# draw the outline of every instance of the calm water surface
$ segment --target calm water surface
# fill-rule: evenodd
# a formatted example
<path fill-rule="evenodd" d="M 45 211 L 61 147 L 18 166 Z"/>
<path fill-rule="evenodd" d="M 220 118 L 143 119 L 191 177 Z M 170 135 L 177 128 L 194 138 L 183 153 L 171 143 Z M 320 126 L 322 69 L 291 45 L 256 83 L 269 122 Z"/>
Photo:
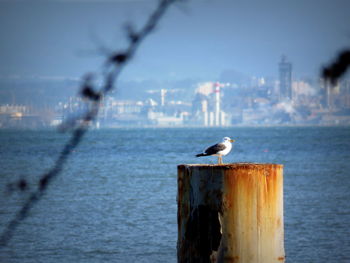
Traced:
<path fill-rule="evenodd" d="M 90 131 L 68 161 L 63 173 L 53 182 L 44 198 L 38 203 L 18 229 L 7 247 L 0 249 L 0 262 L 176 262 L 177 221 L 176 217 L 177 165 L 184 163 L 215 163 L 216 159 L 212 157 L 198 159 L 193 156 L 206 146 L 216 142 L 226 135 L 236 139 L 233 152 L 224 158 L 224 162 L 270 162 L 284 164 L 285 244 L 288 262 L 350 262 L 350 128 L 339 127 L 307 128 L 282 128 L 174 129 L 121 129 Z M 24 178 L 29 182 L 29 192 L 36 188 L 38 177 L 52 166 L 68 136 L 52 131 L 0 131 L 0 226 L 2 230 L 28 195 L 28 191 L 24 193 L 9 193 L 6 189 L 8 183 Z"/>

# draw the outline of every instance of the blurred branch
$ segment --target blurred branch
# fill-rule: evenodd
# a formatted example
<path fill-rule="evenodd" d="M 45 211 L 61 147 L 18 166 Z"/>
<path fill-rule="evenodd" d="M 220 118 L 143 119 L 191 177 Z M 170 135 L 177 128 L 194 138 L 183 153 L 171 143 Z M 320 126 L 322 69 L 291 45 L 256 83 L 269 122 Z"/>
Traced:
<path fill-rule="evenodd" d="M 322 77 L 325 78 L 326 81 L 330 81 L 332 85 L 335 85 L 340 78 L 345 74 L 347 70 L 350 65 L 350 50 L 343 50 L 333 62 L 323 69 L 322 73 Z"/>
<path fill-rule="evenodd" d="M 126 32 L 129 42 L 128 48 L 121 52 L 114 52 L 107 57 L 106 62 L 106 70 L 103 74 L 103 82 L 102 87 L 98 90 L 94 87 L 91 74 L 84 78 L 80 91 L 80 95 L 91 102 L 91 106 L 89 110 L 82 115 L 74 119 L 64 123 L 60 128 L 64 131 L 68 130 L 72 130 L 72 136 L 63 148 L 57 160 L 51 169 L 40 177 L 37 190 L 30 194 L 28 198 L 20 209 L 4 230 L 0 237 L 0 247 L 6 246 L 18 226 L 24 219 L 28 217 L 29 212 L 32 208 L 43 196 L 54 179 L 60 174 L 65 163 L 72 152 L 78 146 L 89 127 L 88 124 L 95 120 L 97 116 L 102 98 L 110 91 L 114 88 L 115 83 L 126 64 L 132 59 L 139 46 L 146 37 L 155 30 L 157 25 L 171 4 L 179 0 L 161 0 L 154 12 L 150 16 L 141 30 L 137 33 L 130 24 L 126 28 Z M 16 184 L 22 189 L 27 188 L 27 182 L 22 180 Z"/>

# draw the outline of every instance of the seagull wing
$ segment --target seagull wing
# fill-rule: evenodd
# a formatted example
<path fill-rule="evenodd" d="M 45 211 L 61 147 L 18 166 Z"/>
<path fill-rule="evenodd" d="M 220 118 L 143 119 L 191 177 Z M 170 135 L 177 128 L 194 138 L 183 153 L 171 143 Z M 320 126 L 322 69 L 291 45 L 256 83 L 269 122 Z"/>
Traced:
<path fill-rule="evenodd" d="M 223 143 L 219 143 L 214 145 L 213 145 L 207 148 L 204 153 L 207 155 L 212 155 L 216 154 L 220 151 L 224 150 L 226 147 Z"/>

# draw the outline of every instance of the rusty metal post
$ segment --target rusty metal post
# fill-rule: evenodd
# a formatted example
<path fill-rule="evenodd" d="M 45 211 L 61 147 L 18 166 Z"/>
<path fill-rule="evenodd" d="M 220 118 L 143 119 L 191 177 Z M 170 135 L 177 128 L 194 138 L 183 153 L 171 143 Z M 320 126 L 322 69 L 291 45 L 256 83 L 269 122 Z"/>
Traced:
<path fill-rule="evenodd" d="M 283 209 L 283 166 L 278 164 L 233 163 L 235 164 L 211 165 L 178 165 L 178 193 L 177 197 L 178 207 L 178 234 L 177 255 L 179 263 L 223 262 L 246 263 L 285 263 Z"/>

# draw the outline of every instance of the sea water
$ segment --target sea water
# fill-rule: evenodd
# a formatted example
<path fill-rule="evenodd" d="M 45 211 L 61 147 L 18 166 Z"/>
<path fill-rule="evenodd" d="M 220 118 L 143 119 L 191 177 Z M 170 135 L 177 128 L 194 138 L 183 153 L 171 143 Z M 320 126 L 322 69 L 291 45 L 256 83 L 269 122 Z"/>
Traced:
<path fill-rule="evenodd" d="M 167 262 L 176 262 L 177 222 L 177 165 L 185 163 L 217 163 L 216 157 L 193 157 L 206 147 L 221 140 L 225 135 L 235 139 L 233 151 L 223 159 L 225 163 L 238 162 L 278 163 L 284 165 L 284 199 L 285 243 L 287 262 L 350 262 L 350 127 L 269 127 L 265 128 L 241 128 L 125 129 L 93 130 L 89 132 L 67 161 L 61 174 L 52 182 L 43 198 L 33 207 L 28 216 L 19 226 L 6 247 L 0 247 L 0 262 Z M 37 188 L 39 177 L 53 166 L 69 135 L 50 131 L 20 131 L 0 130 L 0 226 L 3 231 L 30 193 Z M 11 191 L 8 185 L 21 179 L 29 183 L 24 191 Z"/>

